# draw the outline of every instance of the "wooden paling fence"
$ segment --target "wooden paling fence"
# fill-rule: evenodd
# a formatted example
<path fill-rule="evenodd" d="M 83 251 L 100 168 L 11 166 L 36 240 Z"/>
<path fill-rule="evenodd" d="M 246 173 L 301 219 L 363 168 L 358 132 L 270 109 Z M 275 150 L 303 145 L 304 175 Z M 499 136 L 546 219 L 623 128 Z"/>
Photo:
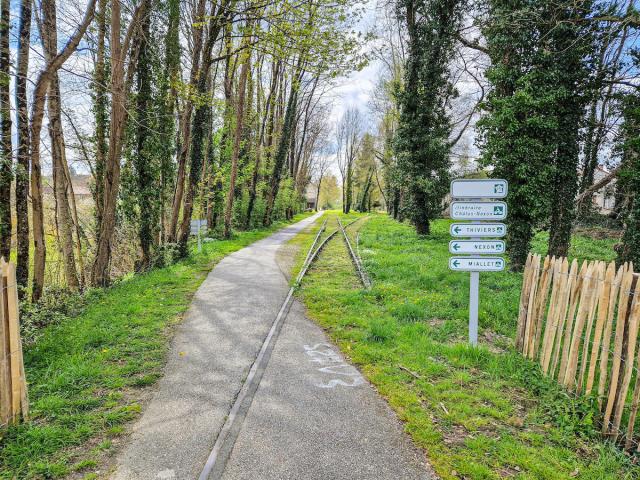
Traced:
<path fill-rule="evenodd" d="M 640 402 L 640 349 L 638 343 L 640 320 L 640 303 L 637 285 L 638 275 L 634 273 L 632 264 L 625 264 L 616 269 L 615 262 L 585 261 L 580 265 L 576 259 L 570 265 L 566 258 L 544 257 L 529 254 L 526 264 L 520 302 L 516 346 L 524 356 L 539 363 L 544 374 L 554 379 L 570 391 L 586 396 L 595 395 L 600 409 L 603 434 L 617 441 L 624 441 L 626 450 L 638 445 L 635 436 L 636 421 Z"/>
<path fill-rule="evenodd" d="M 28 415 L 28 400 L 24 369 L 21 340 L 19 327 L 18 300 L 15 267 L 12 263 L 6 263 L 4 259 L 0 259 L 0 372 L 0 428 L 8 425 L 17 423 L 21 418 L 26 419 Z"/>

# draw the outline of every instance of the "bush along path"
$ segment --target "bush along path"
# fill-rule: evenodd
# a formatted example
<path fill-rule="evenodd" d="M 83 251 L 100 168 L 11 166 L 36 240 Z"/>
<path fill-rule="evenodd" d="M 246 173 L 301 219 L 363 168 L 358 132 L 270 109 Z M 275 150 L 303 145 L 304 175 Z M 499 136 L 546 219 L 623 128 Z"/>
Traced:
<path fill-rule="evenodd" d="M 448 221 L 435 222 L 432 235 L 420 239 L 409 225 L 397 223 L 387 216 L 375 215 L 359 226 L 359 248 L 365 268 L 374 282 L 371 290 L 363 289 L 354 272 L 353 264 L 340 239 L 331 240 L 297 293 L 307 308 L 308 315 L 322 326 L 343 352 L 373 384 L 396 412 L 416 444 L 423 448 L 436 471 L 443 479 L 558 479 L 615 480 L 640 478 L 640 471 L 633 460 L 600 439 L 595 419 L 597 408 L 587 399 L 576 399 L 542 376 L 537 366 L 523 359 L 513 348 L 521 275 L 507 272 L 481 276 L 480 347 L 473 349 L 466 345 L 468 309 L 468 275 L 451 273 L 447 265 Z M 603 255 L 603 245 L 590 245 L 588 239 L 580 237 L 570 255 L 585 259 Z M 303 244 L 312 240 L 300 236 L 293 241 Z"/>
<path fill-rule="evenodd" d="M 80 478 L 94 478 L 96 471 L 104 472 L 103 465 L 110 452 L 121 440 L 127 423 L 139 416 L 142 401 L 147 396 L 145 387 L 155 383 L 162 373 L 168 346 L 173 330 L 190 304 L 193 295 L 211 269 L 225 256 L 267 236 L 285 225 L 282 221 L 269 228 L 237 233 L 232 239 L 205 242 L 201 254 L 194 251 L 185 261 L 124 280 L 109 289 L 93 291 L 85 300 L 87 304 L 77 315 L 57 319 L 57 323 L 38 331 L 36 343 L 25 349 L 25 367 L 30 390 L 31 422 L 0 432 L 0 479 L 59 478 L 74 473 Z M 305 214 L 294 218 L 294 223 L 309 215 Z"/>

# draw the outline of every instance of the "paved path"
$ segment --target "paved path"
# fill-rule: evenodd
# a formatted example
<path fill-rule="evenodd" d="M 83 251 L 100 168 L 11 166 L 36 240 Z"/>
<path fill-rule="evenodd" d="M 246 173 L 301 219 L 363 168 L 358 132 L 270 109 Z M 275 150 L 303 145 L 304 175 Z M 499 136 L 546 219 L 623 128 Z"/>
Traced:
<path fill-rule="evenodd" d="M 264 480 L 396 479 L 432 479 L 423 462 L 424 455 L 413 447 L 390 409 L 356 370 L 345 362 L 320 329 L 305 317 L 302 305 L 294 301 L 258 387 L 234 428 L 235 443 L 229 442 L 210 478 Z M 310 217 L 225 258 L 215 267 L 197 292 L 191 307 L 173 342 L 166 371 L 151 402 L 134 428 L 130 441 L 118 458 L 112 480 L 197 480 L 235 399 L 288 292 L 288 284 L 276 261 L 276 253 L 279 247 L 316 219 Z"/>

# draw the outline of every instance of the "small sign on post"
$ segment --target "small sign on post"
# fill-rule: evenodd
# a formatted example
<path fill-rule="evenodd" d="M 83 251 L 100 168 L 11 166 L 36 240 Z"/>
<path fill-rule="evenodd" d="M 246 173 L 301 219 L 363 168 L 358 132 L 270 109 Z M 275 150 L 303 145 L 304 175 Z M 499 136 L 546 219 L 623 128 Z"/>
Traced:
<path fill-rule="evenodd" d="M 499 179 L 483 180 L 460 179 L 451 182 L 451 194 L 450 217 L 455 220 L 468 220 L 474 223 L 453 223 L 450 228 L 450 235 L 456 239 L 449 242 L 449 252 L 455 255 L 468 255 L 466 256 L 452 256 L 449 260 L 449 268 L 453 271 L 470 272 L 469 337 L 469 343 L 477 346 L 479 297 L 479 272 L 497 272 L 505 269 L 505 260 L 501 257 L 482 256 L 501 254 L 505 252 L 505 241 L 494 239 L 506 236 L 507 228 L 504 223 L 495 223 L 495 221 L 505 220 L 507 216 L 507 203 L 494 200 L 506 198 L 508 191 L 508 181 Z M 469 239 L 460 240 L 461 236 Z"/>
<path fill-rule="evenodd" d="M 449 252 L 455 254 L 502 254 L 505 250 L 505 242 L 501 240 L 454 240 L 449 242 Z"/>
<path fill-rule="evenodd" d="M 451 236 L 456 237 L 502 237 L 506 235 L 507 229 L 506 225 L 502 223 L 453 223 L 450 227 L 450 232 Z"/>

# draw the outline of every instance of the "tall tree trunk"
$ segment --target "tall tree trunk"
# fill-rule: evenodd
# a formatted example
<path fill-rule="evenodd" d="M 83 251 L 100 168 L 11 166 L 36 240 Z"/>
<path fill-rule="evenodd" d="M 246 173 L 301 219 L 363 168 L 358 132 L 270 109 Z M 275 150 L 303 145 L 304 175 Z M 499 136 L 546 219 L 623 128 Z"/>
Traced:
<path fill-rule="evenodd" d="M 191 143 L 191 125 L 193 110 L 193 104 L 191 100 L 187 99 L 182 112 L 180 120 L 177 150 L 178 154 L 177 161 L 178 165 L 176 179 L 176 183 L 172 207 L 171 215 L 166 234 L 168 242 L 175 242 L 177 237 L 177 228 L 181 209 L 183 204 L 183 200 L 187 162 L 189 154 L 189 146 Z M 200 65 L 203 43 L 203 28 L 202 24 L 206 11 L 206 0 L 199 0 L 194 16 L 197 21 L 192 27 L 192 66 L 190 76 L 190 86 L 197 87 L 198 79 L 200 72 Z M 204 68 L 202 72 L 208 73 Z"/>
<path fill-rule="evenodd" d="M 40 138 L 45 106 L 46 95 L 53 76 L 69 57 L 77 48 L 94 16 L 95 4 L 96 0 L 90 0 L 84 17 L 77 29 L 67 42 L 61 52 L 52 59 L 41 72 L 36 82 L 33 95 L 30 131 L 31 163 L 31 175 L 30 180 L 32 203 L 32 215 L 34 246 L 34 262 L 32 296 L 33 301 L 39 300 L 43 292 L 46 255 L 46 246 L 45 239 L 40 156 Z M 55 2 L 51 0 L 42 1 L 43 19 L 47 17 L 47 12 L 55 8 Z"/>
<path fill-rule="evenodd" d="M 12 222 L 11 215 L 12 152 L 10 85 L 10 53 L 9 46 L 10 24 L 10 0 L 1 0 L 0 5 L 0 255 L 8 260 L 10 255 L 11 247 Z"/>
<path fill-rule="evenodd" d="M 133 162 L 138 189 L 138 202 L 140 217 L 140 222 L 138 234 L 142 253 L 139 268 L 145 270 L 150 266 L 154 232 L 156 224 L 156 211 L 153 207 L 153 200 L 156 194 L 156 186 L 154 179 L 151 154 L 147 141 L 151 116 L 151 85 L 148 41 L 150 33 L 150 0 L 142 0 L 146 2 L 145 13 L 141 21 L 141 32 L 139 44 L 137 72 L 137 115 L 136 138 L 136 149 Z"/>
<path fill-rule="evenodd" d="M 29 276 L 29 260 L 30 242 L 28 209 L 30 161 L 29 156 L 30 144 L 27 93 L 27 80 L 29 60 L 32 13 L 32 0 L 21 0 L 18 46 L 18 54 L 15 86 L 16 104 L 17 161 L 15 194 L 16 214 L 17 248 L 16 278 L 20 300 L 24 298 Z"/>
<path fill-rule="evenodd" d="M 320 176 L 318 182 L 316 194 L 315 209 L 316 212 L 319 211 L 319 200 L 321 189 L 321 185 L 323 178 L 323 176 Z"/>
<path fill-rule="evenodd" d="M 293 78 L 282 130 L 278 147 L 275 157 L 268 195 L 266 209 L 262 225 L 267 226 L 271 225 L 273 211 L 278 192 L 283 169 L 289 152 L 296 114 L 298 99 L 299 84 L 302 73 L 300 68 L 301 58 L 298 63 L 297 71 Z"/>
<path fill-rule="evenodd" d="M 175 125 L 175 114 L 178 96 L 176 85 L 180 78 L 180 0 L 169 0 L 167 4 L 168 16 L 167 34 L 165 40 L 165 61 L 163 81 L 161 93 L 162 97 L 162 114 L 160 131 L 163 138 L 176 138 Z M 165 243 L 167 228 L 165 217 L 168 197 L 171 193 L 169 189 L 173 186 L 173 157 L 177 152 L 177 143 L 171 142 L 168 146 L 166 142 L 161 153 L 160 176 L 160 220 L 159 243 Z"/>
<path fill-rule="evenodd" d="M 56 211 L 58 222 L 60 250 L 65 271 L 65 275 L 68 287 L 75 291 L 80 286 L 76 268 L 73 235 L 73 224 L 68 197 L 69 187 L 67 181 L 65 144 L 61 122 L 60 101 L 60 90 L 57 72 L 51 80 L 48 97 L 49 123 L 49 132 L 51 140 L 51 152 L 53 167 L 53 186 L 56 203 Z M 43 22 L 43 30 L 50 27 L 55 28 L 55 23 L 48 27 Z M 43 38 L 49 37 L 46 33 Z"/>
<path fill-rule="evenodd" d="M 75 262 L 73 235 L 73 222 L 67 195 L 68 189 L 66 170 L 66 151 L 61 116 L 61 107 L 60 86 L 58 74 L 54 71 L 50 82 L 48 95 L 49 133 L 51 141 L 51 153 L 53 168 L 53 185 L 58 232 L 58 238 L 67 285 L 71 290 L 76 290 L 80 287 Z M 43 20 L 41 30 L 41 36 L 47 62 L 51 62 L 57 53 L 57 16 L 54 2 L 44 1 L 43 6 Z"/>
<path fill-rule="evenodd" d="M 229 238 L 231 233 L 234 196 L 235 187 L 238 168 L 238 161 L 242 131 L 244 123 L 244 117 L 245 91 L 250 63 L 250 56 L 247 55 L 242 65 L 240 75 L 237 98 L 235 109 L 236 117 L 232 156 L 231 161 L 230 183 L 227 197 L 224 221 L 224 237 Z"/>
<path fill-rule="evenodd" d="M 210 105 L 202 104 L 195 109 L 192 128 L 189 181 L 183 207 L 183 216 L 180 226 L 180 236 L 179 241 L 181 254 L 186 256 L 187 246 L 194 203 L 201 175 L 204 152 L 204 146 L 206 135 L 206 129 L 210 112 Z M 206 93 L 207 89 L 209 73 L 213 61 L 212 56 L 213 47 L 222 29 L 232 12 L 228 7 L 231 0 L 226 0 L 219 5 L 217 11 L 212 12 L 209 20 L 207 40 L 202 50 L 202 67 L 198 78 L 197 91 L 201 94 Z"/>
<path fill-rule="evenodd" d="M 104 174 L 108 149 L 107 141 L 108 119 L 108 108 L 107 89 L 108 75 L 105 49 L 107 30 L 107 0 L 98 0 L 97 25 L 98 23 L 96 61 L 94 71 L 94 105 L 95 127 L 95 188 L 94 197 L 96 221 L 96 225 L 102 225 L 102 211 L 104 199 Z"/>
<path fill-rule="evenodd" d="M 121 4 L 119 0 L 111 0 L 111 28 L 110 37 L 111 59 L 111 74 L 110 79 L 111 101 L 109 144 L 104 173 L 103 192 L 102 222 L 98 227 L 98 234 L 96 255 L 92 269 L 91 280 L 93 286 L 107 286 L 110 280 L 110 265 L 113 239 L 115 228 L 117 201 L 120 181 L 120 165 L 125 127 L 127 117 L 125 83 L 125 60 L 128 49 L 128 42 L 135 27 L 137 17 L 143 9 L 139 6 L 130 25 L 123 45 L 121 38 Z"/>

